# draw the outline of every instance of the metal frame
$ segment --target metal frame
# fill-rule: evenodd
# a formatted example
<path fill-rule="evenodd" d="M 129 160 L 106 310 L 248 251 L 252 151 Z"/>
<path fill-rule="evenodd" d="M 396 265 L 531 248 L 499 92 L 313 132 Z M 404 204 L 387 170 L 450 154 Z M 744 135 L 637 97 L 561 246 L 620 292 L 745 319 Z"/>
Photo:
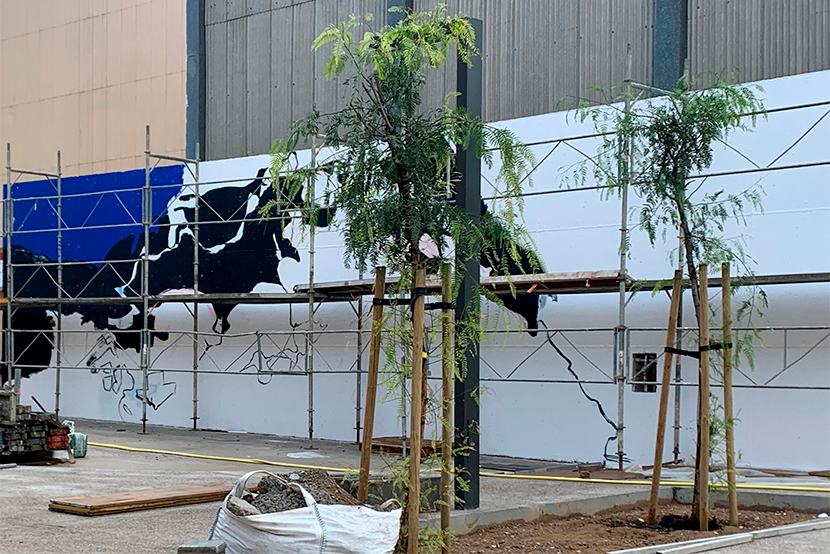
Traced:
<path fill-rule="evenodd" d="M 146 392 L 150 370 L 192 374 L 192 426 L 197 429 L 199 417 L 199 375 L 227 374 L 230 369 L 247 363 L 258 369 L 257 373 L 240 372 L 243 376 L 305 376 L 308 381 L 309 443 L 314 441 L 314 373 L 348 373 L 356 375 L 355 430 L 357 443 L 361 435 L 361 389 L 363 372 L 362 355 L 367 343 L 365 337 L 363 296 L 371 293 L 371 282 L 361 279 L 336 283 L 315 283 L 313 242 L 309 254 L 309 283 L 286 293 L 206 294 L 199 292 L 198 245 L 194 254 L 194 294 L 157 296 L 149 294 L 149 254 L 145 249 L 140 259 L 101 261 L 101 272 L 118 262 L 137 262 L 141 268 L 141 289 L 128 298 L 97 298 L 72 296 L 64 289 L 63 268 L 79 263 L 63 260 L 63 235 L 68 230 L 125 227 L 117 225 L 69 227 L 63 219 L 63 199 L 81 196 L 142 193 L 142 218 L 129 226 L 141 225 L 146 245 L 150 227 L 155 227 L 152 211 L 152 190 L 167 187 L 193 187 L 197 200 L 193 231 L 197 245 L 200 226 L 223 222 L 202 222 L 199 217 L 200 186 L 219 182 L 200 182 L 198 160 L 156 154 L 151 151 L 148 127 L 145 154 L 145 182 L 141 188 L 63 195 L 60 156 L 58 152 L 56 173 L 19 169 L 12 166 L 10 145 L 6 152 L 6 182 L 4 187 L 2 235 L 7 249 L 4 261 L 6 298 L 0 301 L 0 307 L 5 307 L 8 324 L 2 333 L 4 362 L 10 377 L 19 375 L 22 366 L 16 362 L 23 353 L 14 352 L 14 333 L 24 331 L 12 329 L 11 316 L 19 307 L 48 306 L 59 314 L 64 304 L 140 304 L 145 308 L 139 362 L 129 370 L 142 371 L 142 423 L 145 430 L 148 421 Z M 615 335 L 610 379 L 557 379 L 481 378 L 482 382 L 513 382 L 614 384 L 618 391 L 618 431 L 625 431 L 623 399 L 626 385 L 630 380 L 631 334 L 645 332 L 664 332 L 663 328 L 633 328 L 625 325 L 625 310 L 634 281 L 626 272 L 625 259 L 621 256 L 619 270 L 612 272 L 586 272 L 579 277 L 589 281 L 590 288 L 573 280 L 566 286 L 551 276 L 536 275 L 516 277 L 513 281 L 518 290 L 531 294 L 569 294 L 616 292 L 620 297 L 618 326 L 609 328 L 539 330 L 543 333 L 565 334 L 603 331 Z M 230 364 L 219 364 L 200 342 L 217 335 L 199 330 L 199 304 L 219 301 L 241 304 L 304 304 L 308 306 L 309 318 L 306 330 L 299 329 L 223 335 L 223 339 L 251 340 L 250 346 Z M 11 251 L 14 235 L 34 231 L 14 230 L 12 186 L 23 176 L 41 177 L 53 183 L 56 194 L 26 199 L 50 202 L 57 216 L 57 228 L 47 230 L 56 233 L 58 250 L 57 262 L 44 264 L 12 264 Z M 178 340 L 190 340 L 193 344 L 192 367 L 163 369 L 154 366 L 168 345 L 153 358 L 147 314 L 150 306 L 171 302 L 188 305 L 193 316 L 192 329 L 172 332 Z M 780 385 L 774 381 L 830 338 L 830 326 L 806 327 L 759 328 L 764 333 L 782 332 L 784 339 L 782 369 L 765 383 L 745 382 L 734 386 L 788 390 L 826 390 L 830 387 Z M 349 369 L 317 371 L 314 366 L 315 337 L 322 334 L 356 335 L 358 344 L 355 362 Z M 357 314 L 357 328 L 339 330 L 315 328 L 314 314 L 322 302 L 348 302 Z M 61 378 L 64 371 L 90 369 L 65 357 L 65 337 L 78 333 L 101 336 L 102 330 L 66 330 L 57 316 L 53 345 L 56 351 L 55 407 L 60 410 Z M 15 281 L 15 268 L 36 265 L 54 281 L 57 293 L 54 297 L 42 298 L 20 297 L 20 284 Z M 280 342 L 303 336 L 305 364 L 301 370 L 279 370 L 267 352 L 270 343 L 283 352 L 287 350 Z M 150 174 L 162 160 L 185 164 L 194 178 L 193 184 L 174 183 L 150 186 Z M 758 284 L 830 283 L 830 273 L 757 276 Z M 802 331 L 826 331 L 822 338 L 795 361 L 790 360 L 791 334 Z M 830 165 L 830 161 L 762 167 L 750 161 L 754 168 L 700 175 L 693 178 L 736 175 Z M 673 384 L 675 389 L 675 456 L 679 458 L 680 390 L 695 383 L 683 381 L 679 360 Z M 601 136 L 596 134 L 538 142 L 555 148 L 570 141 Z M 527 196 L 594 190 L 600 186 L 530 192 Z M 768 110 L 772 113 L 830 105 L 829 101 Z M 627 209 L 621 204 L 621 241 L 625 238 Z M 505 283 L 497 279 L 481 281 L 497 290 L 504 290 Z M 220 181 L 224 183 L 251 181 L 254 177 Z M 620 439 L 617 454 L 620 460 L 624 455 L 623 443 Z M 644 89 L 650 87 L 627 81 L 628 87 Z M 652 288 L 656 282 L 647 280 L 641 288 Z M 487 332 L 498 334 L 517 330 L 498 329 Z M 316 163 L 317 146 L 315 142 L 311 158 Z M 691 329 L 680 326 L 677 332 L 688 333 Z M 239 361 L 251 352 L 251 362 Z M 711 279 L 710 286 L 718 287 L 718 279 Z M 15 378 L 15 388 L 20 389 L 20 379 Z M 210 361 L 216 369 L 204 367 Z M 259 221 L 246 218 L 234 221 Z"/>

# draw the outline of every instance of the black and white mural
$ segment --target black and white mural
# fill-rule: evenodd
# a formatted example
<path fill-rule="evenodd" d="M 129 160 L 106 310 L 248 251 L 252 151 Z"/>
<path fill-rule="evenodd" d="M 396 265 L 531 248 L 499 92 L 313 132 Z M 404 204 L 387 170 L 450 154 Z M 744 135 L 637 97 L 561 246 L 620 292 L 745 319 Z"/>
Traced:
<path fill-rule="evenodd" d="M 101 331 L 94 342 L 86 341 L 81 359 L 64 358 L 63 365 L 77 364 L 100 376 L 102 389 L 117 399 L 119 416 L 130 419 L 144 396 L 150 408 L 157 410 L 177 393 L 177 382 L 160 369 L 151 369 L 147 391 L 142 390 L 140 367 L 140 333 L 145 319 L 140 294 L 142 287 L 141 258 L 149 252 L 149 295 L 181 294 L 194 291 L 194 246 L 197 210 L 195 190 L 185 182 L 189 170 L 183 166 L 158 167 L 151 172 L 152 218 L 147 245 L 141 223 L 143 170 L 62 179 L 62 216 L 63 296 L 77 298 L 119 298 L 119 303 L 66 303 L 60 313 L 83 328 Z M 285 201 L 285 191 L 271 186 L 264 163 L 253 171 L 250 163 L 236 175 L 252 174 L 250 181 L 229 178 L 227 183 L 201 185 L 198 210 L 199 292 L 243 294 L 259 290 L 284 290 L 308 279 L 285 281 L 280 272 L 287 263 L 297 269 L 305 256 L 303 244 L 295 244 L 298 226 L 286 212 L 262 220 L 258 211 L 279 193 Z M 15 232 L 9 248 L 14 267 L 12 288 L 15 297 L 57 297 L 57 205 L 52 182 L 18 184 L 13 188 Z M 43 371 L 55 363 L 55 313 L 52 307 L 17 308 L 12 317 L 15 357 L 25 378 Z M 291 369 L 301 369 L 302 349 L 295 338 L 270 339 L 275 353 L 263 353 L 265 371 L 284 360 Z M 232 328 L 235 302 L 209 304 L 214 342 L 205 341 L 204 349 L 215 347 Z M 501 297 L 506 307 L 522 317 L 533 334 L 537 327 L 538 301 L 536 296 L 507 296 Z M 160 305 L 151 305 L 146 315 L 151 333 L 151 349 L 157 350 L 169 342 L 171 325 L 159 320 Z M 317 281 L 343 279 L 342 255 L 331 251 L 316 268 Z M 337 215 L 323 207 L 315 224 L 327 228 Z M 304 192 L 300 189 L 288 203 L 300 207 Z M 239 371 L 257 372 L 254 356 Z M 508 266 L 511 273 L 526 272 L 511 259 Z M 240 164 L 234 159 L 223 163 L 225 172 Z M 488 258 L 508 257 L 496 247 Z M 482 216 L 488 216 L 487 206 L 482 202 Z M 483 270 L 495 274 L 487 261 Z M 258 379 L 269 383 L 271 376 Z"/>

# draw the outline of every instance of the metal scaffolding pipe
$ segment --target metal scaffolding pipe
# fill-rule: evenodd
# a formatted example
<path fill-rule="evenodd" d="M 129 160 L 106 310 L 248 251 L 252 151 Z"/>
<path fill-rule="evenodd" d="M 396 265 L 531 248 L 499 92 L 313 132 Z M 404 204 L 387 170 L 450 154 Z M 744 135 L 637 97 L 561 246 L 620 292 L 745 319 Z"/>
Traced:
<path fill-rule="evenodd" d="M 355 421 L 356 443 L 360 443 L 361 439 L 362 395 L 362 364 L 363 342 L 363 301 L 362 297 L 357 297 L 357 327 L 356 346 L 357 350 L 356 357 L 355 407 Z M 363 278 L 362 269 L 359 273 L 359 279 Z"/>
<path fill-rule="evenodd" d="M 627 270 L 626 264 L 627 260 L 628 228 L 627 224 L 628 214 L 628 192 L 630 181 L 633 147 L 632 140 L 620 145 L 624 150 L 622 167 L 619 168 L 621 175 L 621 219 L 619 257 L 620 261 L 619 274 L 619 299 L 618 326 L 616 332 L 617 353 L 615 377 L 618 385 L 617 406 L 617 447 L 618 469 L 623 471 L 624 459 L 624 404 L 626 377 L 626 346 L 628 336 L 625 325 Z M 631 94 L 632 56 L 631 45 L 627 44 L 627 66 L 625 82 L 628 93 L 626 97 L 624 110 L 626 114 L 630 114 L 631 106 Z"/>
<path fill-rule="evenodd" d="M 674 462 L 680 462 L 681 401 L 682 363 L 682 356 L 676 354 L 675 369 L 674 410 L 673 441 L 673 446 Z M 678 304 L 677 327 L 675 346 L 678 350 L 682 349 L 683 334 L 682 330 L 683 312 L 683 293 L 682 286 Z M 679 242 L 678 255 L 678 268 L 682 276 L 684 269 L 684 250 L 682 247 L 682 229 L 678 238 Z"/>
<path fill-rule="evenodd" d="M 7 178 L 5 186 L 5 194 L 3 200 L 3 232 L 5 240 L 5 249 L 4 262 L 6 267 L 4 289 L 6 300 L 6 327 L 4 331 L 4 354 L 7 371 L 7 379 L 12 380 L 14 373 L 14 356 L 12 326 L 13 304 L 13 270 L 11 262 L 12 255 L 13 217 L 11 149 L 10 143 L 7 143 L 6 154 L 6 162 Z"/>
<path fill-rule="evenodd" d="M 316 178 L 317 135 L 312 137 L 311 160 L 311 170 L 306 193 L 306 206 L 309 211 L 311 221 L 309 227 L 309 258 L 308 321 L 308 331 L 305 342 L 306 352 L 305 360 L 307 377 L 308 421 L 308 428 L 309 448 L 313 448 L 314 432 L 314 340 L 313 336 L 314 328 L 314 282 L 316 218 L 311 216 L 314 208 L 314 198 Z"/>
<path fill-rule="evenodd" d="M 149 262 L 150 226 L 152 218 L 152 199 L 150 185 L 151 164 L 150 139 L 150 126 L 147 124 L 145 140 L 145 183 L 143 188 L 142 203 L 143 248 L 141 260 L 141 297 L 143 312 L 143 322 L 140 339 L 140 363 L 142 375 L 142 392 L 141 396 L 142 406 L 142 433 L 146 433 L 148 399 L 147 394 L 149 387 L 149 349 L 150 345 L 149 324 Z"/>
<path fill-rule="evenodd" d="M 62 208 L 62 181 L 61 154 L 59 150 L 57 153 L 57 177 L 56 190 L 58 198 L 56 203 L 57 223 L 57 257 L 58 261 L 57 272 L 57 292 L 58 302 L 63 296 L 63 253 L 62 230 L 63 225 Z M 60 303 L 56 308 L 56 334 L 55 339 L 56 361 L 55 404 L 55 413 L 57 417 L 60 412 L 61 378 L 62 350 L 62 311 Z"/>
<path fill-rule="evenodd" d="M 197 142 L 196 151 L 197 159 L 193 161 L 194 165 L 194 196 L 195 200 L 194 209 L 193 236 L 193 295 L 198 297 L 200 290 L 199 284 L 200 270 L 200 203 L 201 199 L 199 177 L 199 155 L 200 149 Z M 193 302 L 193 328 L 192 363 L 193 370 L 192 383 L 192 423 L 193 431 L 197 430 L 199 397 L 198 390 L 199 352 L 199 342 L 198 338 L 199 328 L 199 302 Z"/>

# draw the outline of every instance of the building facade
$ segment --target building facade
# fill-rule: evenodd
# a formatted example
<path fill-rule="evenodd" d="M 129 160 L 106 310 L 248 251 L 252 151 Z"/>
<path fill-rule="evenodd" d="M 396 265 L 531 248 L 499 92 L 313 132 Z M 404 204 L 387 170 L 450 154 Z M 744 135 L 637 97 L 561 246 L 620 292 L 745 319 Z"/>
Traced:
<path fill-rule="evenodd" d="M 309 43 L 327 25 L 351 13 L 373 13 L 381 23 L 392 0 L 171 0 L 38 3 L 6 0 L 0 4 L 0 141 L 11 143 L 15 168 L 55 171 L 55 150 L 62 150 L 63 204 L 55 206 L 53 182 L 15 182 L 11 191 L 13 232 L 7 236 L 6 293 L 19 301 L 9 332 L 41 341 L 38 348 L 19 347 L 14 363 L 27 369 L 22 391 L 69 416 L 303 436 L 353 441 L 359 431 L 367 355 L 360 351 L 355 310 L 345 303 L 324 304 L 308 322 L 308 301 L 300 306 L 251 306 L 226 300 L 200 304 L 157 300 L 170 294 L 283 294 L 308 281 L 313 267 L 316 281 L 354 280 L 361 275 L 344 265 L 338 229 L 328 226 L 316 230 L 313 261 L 307 231 L 288 221 L 261 222 L 258 210 L 269 199 L 267 150 L 292 120 L 315 108 L 325 111 L 342 106 L 342 93 L 322 76 L 322 53 L 312 54 Z M 736 133 L 716 149 L 710 176 L 699 176 L 702 186 L 737 193 L 753 185 L 763 185 L 765 212 L 748 212 L 747 225 L 727 228 L 731 236 L 745 235 L 759 275 L 813 275 L 813 282 L 768 287 L 770 301 L 754 370 L 742 365 L 736 378 L 737 440 L 745 465 L 826 470 L 830 448 L 830 290 L 830 252 L 818 246 L 830 243 L 827 142 L 830 138 L 830 0 L 544 1 L 449 2 L 449 10 L 466 12 L 484 21 L 484 116 L 530 143 L 540 163 L 534 174 L 536 197 L 527 203 L 526 223 L 549 272 L 618 271 L 621 207 L 588 191 L 560 192 L 570 170 L 599 146 L 591 128 L 567 115 L 580 98 L 601 103 L 622 84 L 630 55 L 634 81 L 666 87 L 685 69 L 705 82 L 720 75 L 759 84 L 770 116 L 753 132 Z M 613 430 L 578 386 L 547 338 L 561 347 L 586 390 L 625 431 L 625 454 L 633 463 L 651 463 L 657 396 L 642 363 L 661 356 L 669 301 L 640 291 L 628 305 L 623 391 L 615 378 L 616 294 L 540 295 L 538 316 L 556 335 L 525 333 L 526 319 L 487 305 L 489 338 L 482 346 L 482 452 L 554 459 L 602 461 Z M 673 384 L 673 439 L 667 440 L 665 459 L 687 460 L 694 453 L 696 363 L 684 360 Z M 628 271 L 632 279 L 662 279 L 672 273 L 673 236 L 654 248 L 634 229 Z M 390 381 L 379 407 L 376 435 L 399 434 L 402 411 Z M 207 159 L 198 165 L 176 163 L 144 173 L 145 128 L 149 124 L 153 154 Z M 65 303 L 59 314 L 50 306 L 25 304 L 28 298 L 55 298 L 60 260 L 65 261 L 61 294 L 102 301 Z M 454 67 L 429 76 L 426 95 L 433 104 L 454 88 Z M 149 237 L 147 291 L 141 281 L 145 237 Z M 141 352 L 138 334 L 147 330 L 151 348 Z M 145 321 L 140 299 L 155 298 Z M 485 181 L 495 179 L 496 167 L 484 170 Z M 311 153 L 298 152 L 298 163 L 310 162 Z M 687 297 L 684 322 L 694 321 Z M 316 329 L 311 347 L 302 333 Z"/>
<path fill-rule="evenodd" d="M 312 53 L 310 43 L 327 26 L 354 14 L 373 14 L 376 26 L 386 21 L 388 6 L 403 5 L 422 11 L 436 8 L 436 0 L 107 0 L 41 1 L 7 0 L 0 8 L 0 141 L 13 143 L 15 166 L 37 169 L 54 169 L 55 150 L 62 149 L 64 174 L 75 175 L 142 167 L 145 125 L 151 125 L 154 150 L 172 155 L 194 157 L 198 146 L 201 159 L 219 159 L 267 153 L 273 140 L 285 135 L 289 124 L 312 110 L 334 111 L 343 103 L 343 92 L 326 81 L 322 73 L 326 52 Z M 453 0 L 446 2 L 449 13 L 463 13 L 484 20 L 484 119 L 500 121 L 574 108 L 580 100 L 603 103 L 621 92 L 630 56 L 634 81 L 668 87 L 685 69 L 703 85 L 718 77 L 746 82 L 830 69 L 830 0 L 730 0 L 627 0 Z M 451 64 L 428 78 L 427 106 L 437 106 L 455 87 L 455 69 Z"/>
<path fill-rule="evenodd" d="M 63 175 L 81 175 L 139 168 L 144 165 L 145 125 L 154 129 L 154 148 L 159 152 L 179 156 L 185 155 L 186 73 L 185 0 L 53 0 L 32 2 L 13 0 L 0 4 L 0 142 L 12 144 L 13 164 L 18 168 L 56 172 L 56 151 L 61 150 Z"/>

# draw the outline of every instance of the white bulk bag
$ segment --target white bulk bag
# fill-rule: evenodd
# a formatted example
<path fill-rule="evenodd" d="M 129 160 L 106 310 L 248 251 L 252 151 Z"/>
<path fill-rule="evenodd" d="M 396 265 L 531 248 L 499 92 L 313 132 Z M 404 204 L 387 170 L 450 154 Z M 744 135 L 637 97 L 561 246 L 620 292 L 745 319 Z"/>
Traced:
<path fill-rule="evenodd" d="M 385 512 L 380 512 L 364 506 L 329 505 L 319 505 L 305 489 L 296 483 L 288 483 L 272 473 L 263 471 L 253 471 L 239 478 L 234 487 L 219 509 L 210 538 L 223 540 L 227 545 L 226 554 L 392 554 L 398 539 L 401 513 L 401 509 Z M 301 492 L 306 502 L 306 507 L 282 512 L 248 516 L 237 516 L 228 510 L 227 503 L 231 496 L 243 497 L 247 490 L 246 483 L 253 476 L 258 474 L 270 475 L 285 485 Z"/>

